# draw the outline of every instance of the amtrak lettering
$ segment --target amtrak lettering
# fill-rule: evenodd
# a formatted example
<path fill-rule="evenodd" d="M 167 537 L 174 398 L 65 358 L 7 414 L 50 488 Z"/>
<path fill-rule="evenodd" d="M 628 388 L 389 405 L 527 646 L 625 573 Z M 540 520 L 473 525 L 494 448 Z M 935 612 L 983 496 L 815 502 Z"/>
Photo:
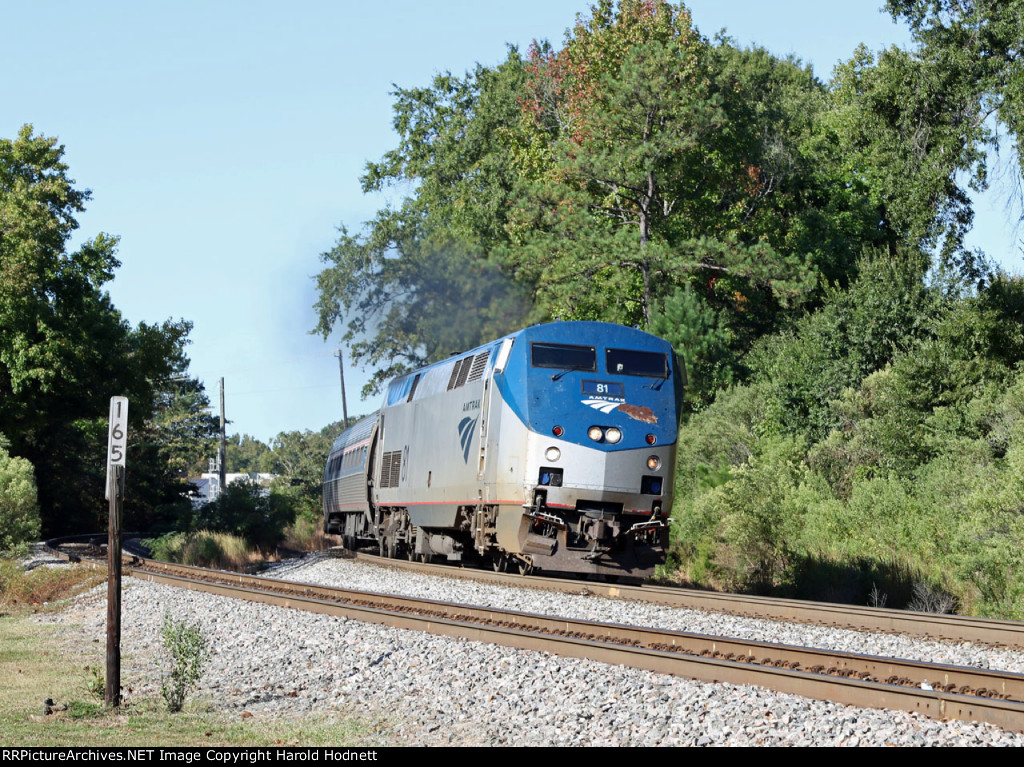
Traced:
<path fill-rule="evenodd" d="M 635 420 L 650 424 L 656 424 L 658 420 L 652 409 L 648 407 L 632 405 L 625 402 L 617 402 L 594 398 L 582 399 L 580 403 L 606 414 L 608 414 L 614 411 L 618 411 L 623 413 Z"/>
<path fill-rule="evenodd" d="M 463 413 L 471 410 L 480 410 L 480 399 L 470 400 L 464 403 L 463 408 Z"/>

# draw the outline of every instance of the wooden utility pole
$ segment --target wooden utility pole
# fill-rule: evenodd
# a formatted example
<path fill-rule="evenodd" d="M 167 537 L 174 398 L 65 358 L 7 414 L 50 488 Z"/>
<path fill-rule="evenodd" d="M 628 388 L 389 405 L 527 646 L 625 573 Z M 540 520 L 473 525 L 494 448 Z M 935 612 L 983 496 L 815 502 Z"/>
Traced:
<path fill-rule="evenodd" d="M 219 378 L 220 398 L 220 440 L 218 453 L 219 475 L 219 482 L 218 495 L 224 490 L 226 482 L 226 430 L 225 407 L 224 377 Z"/>
<path fill-rule="evenodd" d="M 106 495 L 109 500 L 108 535 L 108 592 L 105 701 L 107 705 L 117 708 L 120 704 L 120 647 L 121 625 L 121 521 L 123 508 L 128 406 L 128 400 L 124 397 L 112 397 L 110 403 L 107 460 L 107 486 Z"/>
<path fill-rule="evenodd" d="M 116 707 L 120 706 L 120 648 L 121 626 L 121 585 L 122 571 L 121 548 L 121 524 L 124 484 L 124 467 L 114 465 L 109 478 L 109 495 L 110 499 L 108 531 L 107 626 L 105 695 L 105 703 L 109 706 Z"/>
<path fill-rule="evenodd" d="M 348 423 L 347 406 L 343 365 L 343 356 L 341 350 L 339 349 L 336 354 L 339 364 L 339 370 L 341 386 L 341 390 L 343 410 L 343 428 L 348 428 Z"/>

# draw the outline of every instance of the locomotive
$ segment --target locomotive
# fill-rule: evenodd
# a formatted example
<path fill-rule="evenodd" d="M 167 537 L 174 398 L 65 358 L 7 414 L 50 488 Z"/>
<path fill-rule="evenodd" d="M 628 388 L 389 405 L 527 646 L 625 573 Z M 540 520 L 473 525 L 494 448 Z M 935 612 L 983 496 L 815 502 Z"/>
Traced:
<path fill-rule="evenodd" d="M 489 560 L 495 568 L 643 578 L 666 559 L 680 399 L 685 381 L 684 367 L 668 342 L 639 330 L 602 322 L 557 322 L 530 327 L 394 379 L 388 386 L 381 410 L 356 422 L 335 439 L 323 475 L 324 532 L 341 535 L 347 548 L 374 543 L 382 555 L 414 559 Z"/>

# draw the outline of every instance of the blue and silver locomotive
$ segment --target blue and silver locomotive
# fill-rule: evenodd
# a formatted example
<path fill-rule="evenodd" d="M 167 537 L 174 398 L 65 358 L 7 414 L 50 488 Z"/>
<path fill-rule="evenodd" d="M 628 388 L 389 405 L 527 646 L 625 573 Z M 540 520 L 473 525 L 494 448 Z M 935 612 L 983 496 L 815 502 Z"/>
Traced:
<path fill-rule="evenodd" d="M 489 558 L 496 568 L 644 577 L 665 560 L 683 368 L 668 342 L 638 330 L 600 322 L 558 322 L 525 329 L 391 381 L 382 408 L 343 432 L 334 443 L 325 470 L 323 493 L 325 531 L 342 535 L 349 548 L 373 539 L 383 555 L 425 559 L 439 555 L 451 560 Z"/>

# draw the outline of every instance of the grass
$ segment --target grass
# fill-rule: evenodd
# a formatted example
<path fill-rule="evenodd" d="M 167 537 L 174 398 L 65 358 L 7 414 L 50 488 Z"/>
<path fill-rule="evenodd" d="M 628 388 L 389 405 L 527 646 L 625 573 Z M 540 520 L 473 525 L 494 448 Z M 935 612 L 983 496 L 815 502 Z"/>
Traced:
<path fill-rule="evenodd" d="M 327 536 L 323 533 L 319 520 L 300 518 L 284 530 L 284 538 L 278 550 L 264 551 L 251 546 L 241 537 L 229 534 L 203 530 L 186 533 L 173 533 L 145 541 L 155 559 L 170 562 L 243 572 L 257 569 L 266 562 L 279 561 L 283 552 L 306 552 L 327 548 L 337 543 L 336 536 Z"/>
<path fill-rule="evenodd" d="M 159 538 L 146 541 L 154 558 L 164 561 L 224 570 L 245 571 L 257 566 L 273 558 L 260 551 L 249 546 L 243 538 L 225 533 L 202 530 L 189 533 L 172 533 Z"/>
<path fill-rule="evenodd" d="M 181 713 L 171 714 L 160 697 L 138 697 L 127 691 L 123 705 L 111 710 L 102 703 L 102 675 L 105 668 L 105 645 L 97 640 L 81 642 L 82 633 L 37 623 L 32 615 L 44 609 L 41 601 L 32 605 L 33 583 L 46 584 L 47 609 L 57 609 L 53 602 L 94 582 L 96 577 L 85 568 L 39 568 L 19 578 L 11 575 L 18 564 L 0 560 L 1 598 L 9 597 L 8 589 L 20 596 L 0 618 L 0 724 L 0 742 L 7 746 L 286 746 L 378 746 L 396 742 L 386 725 L 330 713 L 299 717 L 219 711 L 211 701 L 192 700 Z M 122 657 L 122 677 L 128 676 L 131 658 Z M 53 713 L 44 714 L 44 700 L 54 700 Z"/>
<path fill-rule="evenodd" d="M 15 559 L 0 559 L 0 613 L 19 612 L 43 609 L 72 595 L 85 590 L 105 580 L 105 573 L 86 567 L 38 567 L 30 571 L 25 571 Z"/>
<path fill-rule="evenodd" d="M 318 516 L 314 519 L 299 517 L 284 530 L 285 538 L 281 546 L 294 551 L 317 551 L 337 545 L 337 536 L 324 534 L 322 527 L 322 519 Z"/>

